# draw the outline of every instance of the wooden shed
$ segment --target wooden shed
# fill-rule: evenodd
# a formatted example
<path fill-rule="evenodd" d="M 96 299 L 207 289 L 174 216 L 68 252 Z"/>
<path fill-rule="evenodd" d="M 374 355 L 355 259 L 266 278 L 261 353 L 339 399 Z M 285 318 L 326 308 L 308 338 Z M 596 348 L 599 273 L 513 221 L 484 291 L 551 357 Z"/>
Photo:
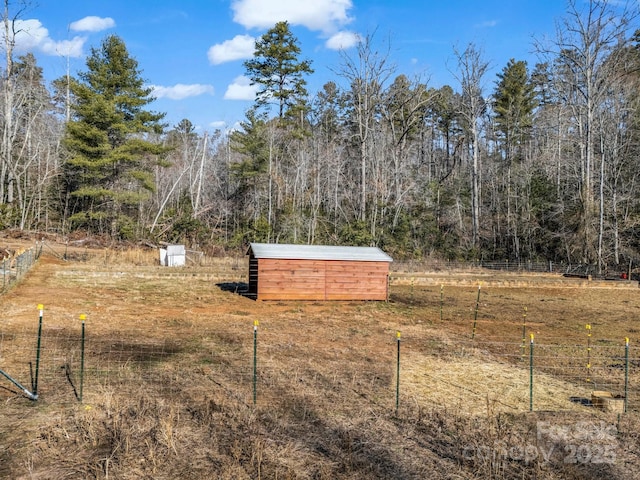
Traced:
<path fill-rule="evenodd" d="M 377 247 L 352 247 L 250 243 L 249 252 L 249 294 L 259 300 L 388 300 L 388 286 L 389 264 L 394 260 Z"/>

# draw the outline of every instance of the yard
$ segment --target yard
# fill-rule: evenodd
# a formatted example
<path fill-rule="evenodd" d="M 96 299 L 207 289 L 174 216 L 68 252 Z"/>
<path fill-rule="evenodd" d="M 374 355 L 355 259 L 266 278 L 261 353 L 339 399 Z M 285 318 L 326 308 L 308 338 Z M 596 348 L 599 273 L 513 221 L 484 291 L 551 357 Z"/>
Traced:
<path fill-rule="evenodd" d="M 190 479 L 291 478 L 361 479 L 486 478 L 634 478 L 640 466 L 638 433 L 640 406 L 639 337 L 635 318 L 640 311 L 640 291 L 636 284 L 586 285 L 535 275 L 525 276 L 480 272 L 420 272 L 420 278 L 392 282 L 389 302 L 257 302 L 236 293 L 246 279 L 246 259 L 216 259 L 204 265 L 171 268 L 156 266 L 154 252 L 78 249 L 63 259 L 60 250 L 47 248 L 32 270 L 15 286 L 1 295 L 0 368 L 26 386 L 32 386 L 40 303 L 44 308 L 37 402 L 26 399 L 8 380 L 1 377 L 0 478 Z M 605 413 L 588 404 L 594 389 L 624 394 L 625 365 L 628 369 L 628 413 Z M 86 315 L 84 351 L 81 340 L 81 314 Z M 625 359 L 625 337 L 629 337 L 629 358 Z"/>

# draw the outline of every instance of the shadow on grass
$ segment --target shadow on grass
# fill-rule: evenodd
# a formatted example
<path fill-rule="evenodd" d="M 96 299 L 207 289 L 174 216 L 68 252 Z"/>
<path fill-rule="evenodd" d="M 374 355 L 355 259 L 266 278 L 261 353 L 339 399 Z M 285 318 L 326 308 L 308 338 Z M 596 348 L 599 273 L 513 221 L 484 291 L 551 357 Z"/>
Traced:
<path fill-rule="evenodd" d="M 255 300 L 256 298 L 255 294 L 249 293 L 249 287 L 247 283 L 243 282 L 222 282 L 215 285 L 223 291 L 229 292 L 249 298 Z"/>
<path fill-rule="evenodd" d="M 573 396 L 569 398 L 570 402 L 577 404 L 589 407 L 593 407 L 594 406 L 591 400 L 592 399 L 581 397 Z"/>

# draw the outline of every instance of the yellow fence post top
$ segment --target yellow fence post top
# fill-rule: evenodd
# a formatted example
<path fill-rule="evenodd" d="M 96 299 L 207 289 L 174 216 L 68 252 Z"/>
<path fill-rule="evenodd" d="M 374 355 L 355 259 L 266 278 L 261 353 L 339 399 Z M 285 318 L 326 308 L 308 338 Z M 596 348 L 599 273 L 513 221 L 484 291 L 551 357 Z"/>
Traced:
<path fill-rule="evenodd" d="M 396 337 L 399 341 L 401 337 L 401 332 L 398 330 L 396 333 Z"/>
<path fill-rule="evenodd" d="M 532 344 L 534 340 L 534 335 L 532 332 L 530 335 L 530 340 Z"/>
<path fill-rule="evenodd" d="M 588 330 L 591 330 L 591 326 L 590 324 L 586 324 L 585 328 Z"/>
<path fill-rule="evenodd" d="M 629 343 L 629 337 L 625 337 L 625 343 L 628 347 Z"/>
<path fill-rule="evenodd" d="M 257 327 L 259 325 L 259 321 L 258 320 L 254 320 L 254 327 Z"/>
<path fill-rule="evenodd" d="M 86 314 L 80 314 L 79 319 L 84 322 L 86 319 Z"/>
<path fill-rule="evenodd" d="M 43 304 L 38 304 L 37 306 L 38 310 L 42 311 L 44 308 Z"/>

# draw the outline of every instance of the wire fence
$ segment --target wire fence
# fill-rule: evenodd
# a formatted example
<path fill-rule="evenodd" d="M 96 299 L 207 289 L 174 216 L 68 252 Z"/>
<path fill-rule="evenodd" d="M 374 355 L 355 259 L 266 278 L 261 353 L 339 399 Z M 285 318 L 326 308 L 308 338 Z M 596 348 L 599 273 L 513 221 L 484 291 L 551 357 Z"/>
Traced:
<path fill-rule="evenodd" d="M 39 337 L 35 319 L 32 327 L 3 327 L 0 333 L 0 363 L 3 373 L 47 403 L 83 402 L 107 392 L 143 392 L 147 395 L 180 394 L 187 384 L 200 383 L 222 389 L 230 399 L 248 405 L 292 407 L 302 415 L 308 415 L 315 405 L 355 414 L 365 408 L 391 411 L 419 405 L 424 408 L 457 409 L 471 413 L 546 411 L 580 411 L 586 414 L 640 412 L 640 356 L 637 348 L 626 343 L 600 340 L 596 345 L 566 345 L 527 340 L 523 343 L 491 341 L 486 339 L 455 338 L 453 342 L 430 347 L 428 338 L 405 335 L 396 341 L 393 337 L 384 340 L 361 339 L 371 344 L 360 346 L 358 337 L 351 337 L 347 343 L 337 339 L 333 348 L 309 356 L 304 343 L 312 338 L 301 336 L 294 342 L 271 331 L 262 332 L 245 324 L 243 332 L 216 337 L 209 334 L 190 340 L 146 336 L 143 331 L 115 332 L 107 336 L 93 336 L 90 324 L 83 340 L 80 321 L 74 329 L 44 327 Z M 0 391 L 7 398 L 26 397 L 10 380 L 0 378 Z M 370 345 L 372 350 L 387 352 L 381 357 L 362 357 Z"/>
<path fill-rule="evenodd" d="M 574 267 L 565 264 L 550 262 L 516 261 L 468 261 L 446 260 L 433 258 L 433 259 L 410 260 L 404 261 L 403 260 L 395 261 L 391 266 L 391 270 L 400 272 L 449 271 L 460 271 L 485 269 L 515 272 L 559 273 L 565 273 Z"/>
<path fill-rule="evenodd" d="M 462 261 L 435 259 L 425 259 L 413 261 L 395 261 L 391 266 L 392 272 L 411 273 L 431 272 L 468 271 L 491 270 L 514 273 L 543 273 L 563 275 L 567 277 L 571 277 L 598 280 L 640 280 L 640 275 L 636 267 L 632 268 L 619 265 L 611 265 L 600 268 L 591 264 L 575 264 L 562 262 L 544 261 L 527 261 L 523 260 L 511 261 Z"/>
<path fill-rule="evenodd" d="M 8 320 L 0 327 L 0 371 L 7 378 L 0 378 L 0 391 L 9 397 L 25 395 L 18 385 L 37 396 L 39 402 L 79 402 L 98 392 L 117 390 L 181 391 L 187 383 L 200 382 L 223 389 L 229 397 L 248 405 L 291 404 L 304 411 L 313 403 L 340 406 L 341 411 L 358 411 L 364 408 L 401 409 L 410 404 L 448 409 L 457 408 L 480 413 L 501 410 L 513 412 L 578 410 L 586 412 L 640 412 L 640 355 L 635 345 L 627 345 L 624 338 L 594 340 L 586 329 L 582 345 L 543 337 L 531 342 L 523 326 L 522 341 L 507 341 L 482 335 L 474 336 L 480 293 L 479 287 L 475 304 L 473 332 L 448 338 L 429 338 L 429 333 L 406 332 L 400 341 L 390 334 L 385 340 L 365 333 L 335 339 L 331 346 L 308 355 L 307 346 L 312 340 L 310 336 L 298 335 L 294 342 L 267 329 L 254 338 L 251 325 L 242 324 L 224 334 L 199 331 L 186 336 L 149 335 L 144 325 L 124 331 L 111 330 L 97 334 L 89 323 L 84 343 L 79 320 L 73 328 L 47 325 L 39 333 L 37 320 L 14 325 Z M 37 245 L 3 260 L 3 290 L 19 280 L 30 268 L 48 245 Z M 223 273 L 227 276 L 245 273 L 231 262 Z M 431 303 L 440 302 L 441 320 L 443 297 L 434 291 Z M 100 260 L 107 265 L 113 260 L 104 251 Z M 87 271 L 76 272 L 79 282 L 85 282 Z M 409 290 L 406 304 L 413 305 L 413 290 Z M 72 254 L 66 250 L 61 255 L 68 259 Z"/>
<path fill-rule="evenodd" d="M 404 369 L 409 369 L 409 382 L 415 386 L 420 376 L 424 380 L 421 394 L 428 398 L 429 402 L 440 406 L 463 405 L 469 410 L 479 412 L 486 411 L 488 403 L 493 403 L 495 409 L 513 412 L 534 411 L 562 411 L 573 410 L 616 413 L 640 410 L 640 378 L 638 370 L 639 360 L 637 351 L 628 347 L 623 339 L 616 344 L 594 346 L 538 343 L 527 340 L 525 345 L 513 342 L 473 341 L 466 339 L 459 341 L 446 356 L 439 354 L 425 357 L 414 366 L 410 359 Z"/>
<path fill-rule="evenodd" d="M 7 290 L 24 276 L 36 262 L 42 252 L 42 244 L 33 246 L 27 249 L 19 250 L 13 253 L 7 252 L 0 264 L 0 273 L 2 277 L 2 287 L 1 291 Z"/>

